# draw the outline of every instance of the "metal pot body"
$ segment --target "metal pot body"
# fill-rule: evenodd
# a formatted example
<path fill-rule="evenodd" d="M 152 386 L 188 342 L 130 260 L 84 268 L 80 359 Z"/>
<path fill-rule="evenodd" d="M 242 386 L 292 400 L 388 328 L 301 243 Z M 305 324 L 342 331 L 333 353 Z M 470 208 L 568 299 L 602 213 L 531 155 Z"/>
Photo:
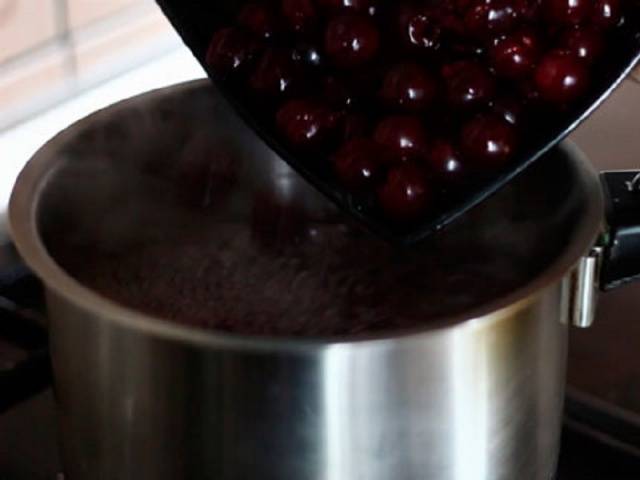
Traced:
<path fill-rule="evenodd" d="M 551 479 L 556 465 L 564 391 L 569 285 L 564 279 L 513 306 L 476 321 L 431 333 L 389 340 L 317 346 L 280 351 L 276 348 L 241 349 L 231 345 L 205 346 L 158 337 L 114 323 L 111 318 L 75 306 L 56 294 L 49 294 L 51 348 L 60 413 L 65 465 L 71 479 L 127 480 L 154 479 L 363 479 L 372 480 L 405 479 L 474 480 Z"/>
<path fill-rule="evenodd" d="M 592 245 L 602 222 L 602 199 L 595 173 L 583 166 L 577 154 L 567 154 L 575 172 L 576 227 L 545 271 L 511 296 L 417 332 L 366 338 L 331 340 L 259 339 L 198 331 L 156 320 L 101 298 L 69 277 L 47 253 L 40 227 L 50 205 L 41 205 L 42 192 L 55 174 L 60 148 L 78 136 L 73 128 L 39 152 L 21 176 L 13 196 L 10 215 L 13 235 L 23 257 L 46 284 L 52 360 L 59 408 L 65 470 L 71 480 L 157 480 L 168 479 L 265 480 L 514 480 L 550 480 L 556 467 L 563 402 L 568 327 L 574 294 L 573 269 Z M 212 97 L 216 94 L 198 83 L 152 94 L 116 108 L 139 109 L 152 102 L 186 103 L 185 97 Z M 231 126 L 226 135 L 247 136 L 225 111 L 220 117 Z"/>

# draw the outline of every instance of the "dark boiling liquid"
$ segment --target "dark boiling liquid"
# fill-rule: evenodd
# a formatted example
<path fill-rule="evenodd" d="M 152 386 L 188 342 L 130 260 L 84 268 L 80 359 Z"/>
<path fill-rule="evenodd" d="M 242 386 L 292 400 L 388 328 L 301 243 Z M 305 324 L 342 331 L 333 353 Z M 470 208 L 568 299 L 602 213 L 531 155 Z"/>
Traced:
<path fill-rule="evenodd" d="M 105 126 L 68 153 L 70 159 L 43 193 L 41 231 L 50 253 L 62 267 L 83 284 L 115 302 L 166 320 L 199 328 L 253 335 L 328 337 L 418 329 L 472 311 L 522 287 L 558 254 L 558 244 L 569 243 L 571 223 L 561 219 L 578 217 L 557 207 L 566 204 L 565 192 L 530 188 L 523 180 L 502 190 L 500 194 L 468 214 L 442 233 L 411 249 L 398 249 L 344 222 L 344 217 L 280 162 L 241 148 L 225 136 L 211 140 L 210 106 L 198 118 L 204 129 L 183 145 L 175 130 L 193 126 L 192 112 L 200 110 L 189 107 L 186 120 L 169 124 L 162 135 L 155 133 L 153 143 L 139 142 L 151 135 L 129 125 L 113 142 Z M 528 177 L 543 181 L 549 177 L 548 168 L 531 170 Z M 553 174 L 560 180 L 563 162 L 553 161 Z M 94 156 L 96 150 L 108 152 L 108 156 Z M 106 144 L 95 143 L 103 137 Z"/>
<path fill-rule="evenodd" d="M 460 248 L 445 255 L 430 255 L 423 251 L 400 251 L 340 224 L 307 225 L 300 231 L 287 231 L 288 240 L 274 245 L 273 236 L 246 225 L 221 225 L 216 235 L 194 234 L 164 242 L 134 246 L 122 251 L 96 252 L 96 247 L 61 248 L 55 256 L 79 280 L 107 297 L 138 310 L 176 322 L 203 328 L 258 335 L 329 336 L 408 329 L 424 326 L 438 317 L 459 313 L 487 299 L 509 292 L 521 271 L 505 260 L 498 247 L 488 247 L 492 251 Z M 494 262 L 479 264 L 477 255 L 493 258 Z"/>

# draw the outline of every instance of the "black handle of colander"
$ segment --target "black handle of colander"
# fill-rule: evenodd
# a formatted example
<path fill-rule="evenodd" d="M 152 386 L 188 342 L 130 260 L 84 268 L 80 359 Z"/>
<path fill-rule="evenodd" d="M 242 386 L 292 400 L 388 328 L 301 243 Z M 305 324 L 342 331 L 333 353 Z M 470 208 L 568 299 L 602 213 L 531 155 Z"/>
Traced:
<path fill-rule="evenodd" d="M 601 176 L 606 202 L 606 216 L 609 227 L 606 235 L 600 276 L 601 288 L 606 291 L 636 280 L 640 280 L 640 170 L 604 171 Z"/>
<path fill-rule="evenodd" d="M 24 265 L 18 264 L 10 267 L 0 272 L 0 341 L 20 352 L 22 358 L 14 362 L 8 359 L 0 364 L 0 414 L 24 400 L 42 391 L 51 384 L 51 368 L 48 347 L 48 334 L 43 325 L 43 318 L 40 308 L 42 304 L 42 288 L 38 281 Z M 0 357 L 2 352 L 0 345 Z"/>

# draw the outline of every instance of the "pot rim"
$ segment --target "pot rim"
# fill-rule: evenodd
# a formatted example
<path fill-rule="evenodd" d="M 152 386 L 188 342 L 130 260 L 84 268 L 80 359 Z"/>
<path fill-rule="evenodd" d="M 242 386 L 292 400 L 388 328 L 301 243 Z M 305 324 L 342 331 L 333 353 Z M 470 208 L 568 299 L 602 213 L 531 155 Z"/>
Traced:
<path fill-rule="evenodd" d="M 464 313 L 431 322 L 426 325 L 408 330 L 329 337 L 258 336 L 242 335 L 182 325 L 129 308 L 105 297 L 83 285 L 63 270 L 48 252 L 39 234 L 37 226 L 37 213 L 41 194 L 63 159 L 58 153 L 63 145 L 72 140 L 90 124 L 109 116 L 115 112 L 167 96 L 179 95 L 186 91 L 205 87 L 210 83 L 205 79 L 186 82 L 151 91 L 123 100 L 89 115 L 67 127 L 40 148 L 29 161 L 19 175 L 10 198 L 8 214 L 10 231 L 14 242 L 24 261 L 43 282 L 47 289 L 79 308 L 93 313 L 103 320 L 112 321 L 141 333 L 175 341 L 215 348 L 223 347 L 256 351 L 306 351 L 344 345 L 386 343 L 403 339 L 418 339 L 437 334 L 447 327 L 466 326 L 476 327 L 504 319 L 527 307 L 549 286 L 555 285 L 594 244 L 603 227 L 604 203 L 602 191 L 597 174 L 584 155 L 572 142 L 566 141 L 560 146 L 583 168 L 585 185 L 589 202 L 583 220 L 577 229 L 574 240 L 539 274 L 509 294 L 492 300 Z"/>

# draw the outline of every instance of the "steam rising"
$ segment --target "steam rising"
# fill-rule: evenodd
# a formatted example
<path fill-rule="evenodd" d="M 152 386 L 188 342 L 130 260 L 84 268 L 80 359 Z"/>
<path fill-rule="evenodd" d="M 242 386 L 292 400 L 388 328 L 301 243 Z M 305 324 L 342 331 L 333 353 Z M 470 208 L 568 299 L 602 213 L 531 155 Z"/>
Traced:
<path fill-rule="evenodd" d="M 342 217 L 259 142 L 206 89 L 197 89 L 102 115 L 60 151 L 63 161 L 43 196 L 39 218 L 48 249 L 67 271 L 100 293 L 132 307 L 166 319 L 200 327 L 255 334 L 326 336 L 415 327 L 434 319 L 460 312 L 512 291 L 542 268 L 551 254 L 543 237 L 550 232 L 540 228 L 540 215 L 550 218 L 549 205 L 556 200 L 542 195 L 538 202 L 519 203 L 520 188 L 516 185 L 505 190 L 493 204 L 474 211 L 456 228 L 413 251 L 398 251 L 348 224 Z"/>

